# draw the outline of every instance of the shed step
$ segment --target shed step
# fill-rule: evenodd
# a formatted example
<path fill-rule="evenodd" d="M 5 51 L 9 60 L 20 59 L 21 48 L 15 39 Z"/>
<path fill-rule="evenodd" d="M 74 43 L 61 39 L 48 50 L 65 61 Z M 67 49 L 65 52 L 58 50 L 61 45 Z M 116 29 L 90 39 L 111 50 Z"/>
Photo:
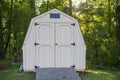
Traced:
<path fill-rule="evenodd" d="M 74 68 L 36 68 L 36 80 L 81 80 L 80 77 L 76 72 Z"/>

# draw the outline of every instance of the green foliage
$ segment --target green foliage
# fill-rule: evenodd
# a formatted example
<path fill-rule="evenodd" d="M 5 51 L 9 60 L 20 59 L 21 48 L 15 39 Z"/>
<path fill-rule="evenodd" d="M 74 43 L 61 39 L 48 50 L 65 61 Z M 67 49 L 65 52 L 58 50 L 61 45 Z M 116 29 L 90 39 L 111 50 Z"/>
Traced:
<path fill-rule="evenodd" d="M 81 27 L 82 32 L 84 36 L 84 39 L 86 43 L 87 47 L 87 67 L 90 68 L 90 67 L 95 68 L 107 69 L 116 68 L 120 68 L 120 61 L 119 59 L 120 55 L 119 51 L 120 47 L 120 43 L 116 40 L 116 33 L 115 22 L 116 24 L 115 17 L 115 8 L 113 4 L 112 6 L 112 2 L 116 2 L 114 1 L 110 1 L 110 7 L 107 0 L 107 2 L 104 1 L 106 0 L 87 0 L 87 2 L 85 3 L 81 3 L 80 7 L 78 7 L 78 9 L 74 10 L 77 12 L 74 15 L 78 17 Z M 109 10 L 110 8 L 110 12 Z"/>
<path fill-rule="evenodd" d="M 5 65 L 3 66 L 10 67 L 12 65 L 10 60 L 6 59 L 2 59 L 1 61 L 0 59 L 0 65 Z"/>
<path fill-rule="evenodd" d="M 29 25 L 29 23 L 32 17 L 33 17 L 33 13 L 30 8 L 29 5 L 29 1 L 25 0 L 27 1 L 24 0 L 24 1 L 21 0 L 17 1 L 18 0 L 14 1 L 12 14 L 11 27 L 10 25 L 11 29 L 10 40 L 9 45 L 7 51 L 6 58 L 12 59 L 15 52 L 22 53 L 21 48 L 23 43 L 24 37 L 26 33 L 27 29 Z M 1 10 L 3 15 L 2 14 L 3 26 L 3 32 L 4 46 L 6 45 L 7 38 L 8 34 L 8 30 L 9 30 L 7 25 L 9 24 L 8 22 L 9 18 L 9 14 L 11 13 L 8 13 L 10 8 L 10 4 L 11 5 L 9 1 L 3 1 L 2 3 L 4 4 L 0 7 L 2 7 L 0 10 Z M 4 6 L 5 5 L 7 6 Z"/>

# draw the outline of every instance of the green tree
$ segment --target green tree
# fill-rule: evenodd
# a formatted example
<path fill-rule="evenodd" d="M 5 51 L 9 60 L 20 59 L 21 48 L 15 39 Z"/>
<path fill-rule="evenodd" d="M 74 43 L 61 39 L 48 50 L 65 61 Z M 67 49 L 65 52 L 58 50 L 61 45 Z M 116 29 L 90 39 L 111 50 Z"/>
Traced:
<path fill-rule="evenodd" d="M 119 50 L 119 45 L 117 41 L 116 40 L 116 27 L 115 22 L 116 24 L 115 17 L 115 9 L 114 5 L 111 4 L 115 2 L 115 1 L 108 0 L 106 4 L 105 2 L 104 4 L 105 0 L 86 0 L 86 3 L 80 3 L 79 7 L 75 8 L 73 8 L 74 10 L 72 11 L 75 11 L 74 14 L 77 18 L 78 19 L 81 26 L 82 34 L 83 32 L 84 37 L 87 47 L 87 60 L 88 66 L 101 68 L 108 67 L 106 68 L 113 67 L 118 67 L 119 63 L 119 59 L 120 55 Z M 116 49 L 114 48 L 115 46 L 116 48 Z"/>

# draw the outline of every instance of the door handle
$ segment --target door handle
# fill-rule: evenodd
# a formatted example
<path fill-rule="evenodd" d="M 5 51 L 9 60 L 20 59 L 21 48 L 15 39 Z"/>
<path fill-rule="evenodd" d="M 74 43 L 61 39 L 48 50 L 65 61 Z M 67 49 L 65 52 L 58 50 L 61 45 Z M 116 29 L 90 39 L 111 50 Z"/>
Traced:
<path fill-rule="evenodd" d="M 55 45 L 58 45 L 58 43 L 55 43 Z"/>

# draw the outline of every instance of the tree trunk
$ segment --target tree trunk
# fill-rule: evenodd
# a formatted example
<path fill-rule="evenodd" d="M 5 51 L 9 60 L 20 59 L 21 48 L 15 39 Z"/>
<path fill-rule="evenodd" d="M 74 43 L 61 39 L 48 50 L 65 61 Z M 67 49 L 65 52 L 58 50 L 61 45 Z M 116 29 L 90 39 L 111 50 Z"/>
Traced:
<path fill-rule="evenodd" d="M 117 39 L 120 43 L 120 6 L 117 6 L 116 9 L 116 29 Z"/>
<path fill-rule="evenodd" d="M 70 9 L 69 14 L 71 17 L 72 15 L 72 0 L 69 0 L 69 11 Z"/>
<path fill-rule="evenodd" d="M 111 23 L 111 0 L 108 0 L 108 28 L 109 34 L 111 30 L 110 31 Z"/>
<path fill-rule="evenodd" d="M 49 9 L 49 0 L 47 0 L 47 12 Z"/>
<path fill-rule="evenodd" d="M 10 40 L 11 28 L 12 19 L 12 15 L 13 5 L 13 0 L 11 0 L 10 13 L 8 23 L 8 35 L 5 47 L 4 52 L 3 58 L 5 58 L 6 52 L 7 54 L 7 50 Z"/>
<path fill-rule="evenodd" d="M 15 27 L 14 28 L 14 47 L 13 50 L 15 54 L 17 51 L 17 31 Z"/>
<path fill-rule="evenodd" d="M 35 0 L 30 0 L 30 7 L 32 11 L 34 16 L 35 16 Z"/>
<path fill-rule="evenodd" d="M 3 57 L 4 53 L 4 46 L 3 37 L 3 33 L 1 32 L 3 32 L 2 19 L 1 14 L 0 17 L 0 59 L 1 59 L 5 58 Z"/>

